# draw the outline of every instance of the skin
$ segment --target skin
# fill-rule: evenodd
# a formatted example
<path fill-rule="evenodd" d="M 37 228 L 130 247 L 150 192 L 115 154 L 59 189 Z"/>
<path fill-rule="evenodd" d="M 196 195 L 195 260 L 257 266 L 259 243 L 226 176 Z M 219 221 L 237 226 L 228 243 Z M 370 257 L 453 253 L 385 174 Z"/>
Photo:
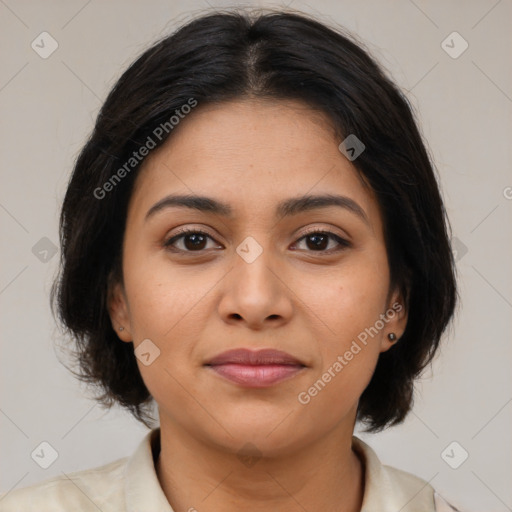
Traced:
<path fill-rule="evenodd" d="M 123 282 L 113 286 L 109 305 L 112 324 L 122 341 L 136 346 L 148 338 L 161 352 L 148 367 L 137 360 L 143 380 L 158 405 L 161 429 L 161 455 L 155 467 L 163 490 L 175 512 L 185 512 L 191 509 L 229 512 L 237 510 L 295 512 L 299 509 L 359 512 L 364 494 L 364 467 L 351 445 L 358 402 L 373 373 L 380 353 L 393 346 L 386 334 L 403 335 L 408 317 L 403 307 L 307 405 L 298 402 L 298 394 L 309 389 L 366 328 L 372 326 L 393 304 L 403 299 L 391 286 L 380 210 L 375 196 L 362 182 L 351 162 L 338 149 L 339 143 L 327 118 L 297 101 L 244 99 L 216 105 L 199 106 L 179 124 L 167 142 L 144 161 L 129 204 L 123 251 Z M 264 389 L 248 389 L 232 383 L 204 366 L 208 359 L 227 350 L 240 347 L 280 349 L 305 362 L 306 368 L 291 378 Z M 357 202 L 367 215 L 368 223 L 344 207 L 331 206 L 277 219 L 274 213 L 277 202 L 294 197 L 322 193 L 341 194 Z M 227 203 L 233 208 L 233 219 L 206 212 L 176 207 L 162 210 L 145 222 L 145 215 L 156 202 L 171 193 L 206 195 Z M 198 228 L 209 234 L 198 250 L 186 235 L 174 243 L 176 253 L 163 245 L 182 227 Z M 235 249 L 250 235 L 264 250 L 251 264 L 238 255 Z M 320 250 L 306 233 L 311 227 L 332 232 L 351 243 L 346 247 L 328 237 Z M 244 464 L 239 455 L 251 455 L 255 449 L 259 457 L 253 465 Z"/>

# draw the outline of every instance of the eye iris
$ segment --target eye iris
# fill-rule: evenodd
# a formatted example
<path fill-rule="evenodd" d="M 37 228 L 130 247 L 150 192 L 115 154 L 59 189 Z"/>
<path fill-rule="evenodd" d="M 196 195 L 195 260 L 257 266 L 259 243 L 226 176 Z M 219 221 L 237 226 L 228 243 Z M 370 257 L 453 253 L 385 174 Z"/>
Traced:
<path fill-rule="evenodd" d="M 206 239 L 207 238 L 203 235 L 198 233 L 191 233 L 193 234 L 188 234 L 184 236 L 184 244 L 187 249 L 203 249 L 202 244 L 204 244 Z M 190 241 L 191 239 L 192 241 L 191 245 L 186 242 Z"/>
<path fill-rule="evenodd" d="M 309 241 L 309 240 L 313 240 L 313 248 L 318 249 L 325 249 L 328 243 L 328 238 L 329 237 L 324 234 L 320 234 L 316 233 L 308 236 L 306 240 Z M 319 239 L 324 239 L 322 240 Z"/>
<path fill-rule="evenodd" d="M 205 243 L 210 236 L 201 232 L 185 232 L 175 238 L 181 238 L 185 248 L 184 250 L 191 252 L 197 252 L 202 251 L 205 247 Z M 314 232 L 302 237 L 306 242 L 308 249 L 318 252 L 320 251 L 324 252 L 328 245 L 329 240 L 333 235 L 323 232 Z M 167 245 L 172 245 L 172 238 L 171 240 Z"/>

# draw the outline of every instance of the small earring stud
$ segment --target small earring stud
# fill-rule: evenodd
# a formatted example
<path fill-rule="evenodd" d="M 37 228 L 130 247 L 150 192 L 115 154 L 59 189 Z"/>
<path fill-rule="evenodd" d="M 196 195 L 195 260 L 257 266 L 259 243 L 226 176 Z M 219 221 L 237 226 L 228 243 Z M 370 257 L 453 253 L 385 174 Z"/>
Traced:
<path fill-rule="evenodd" d="M 120 328 L 119 326 L 119 331 L 123 331 L 124 329 L 125 328 L 121 326 Z"/>
<path fill-rule="evenodd" d="M 389 333 L 388 335 L 388 339 L 393 342 L 396 341 L 397 337 L 396 337 L 395 333 Z"/>

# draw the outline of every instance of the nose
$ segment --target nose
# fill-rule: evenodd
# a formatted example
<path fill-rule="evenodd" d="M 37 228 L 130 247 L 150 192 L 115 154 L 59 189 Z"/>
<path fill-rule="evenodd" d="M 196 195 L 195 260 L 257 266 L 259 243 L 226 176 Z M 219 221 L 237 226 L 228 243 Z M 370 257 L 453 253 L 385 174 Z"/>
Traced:
<path fill-rule="evenodd" d="M 269 325 L 277 327 L 289 321 L 293 312 L 293 293 L 286 281 L 286 273 L 278 265 L 275 258 L 270 257 L 270 250 L 264 250 L 254 258 L 245 258 L 237 253 L 234 256 L 233 268 L 222 282 L 221 291 L 222 295 L 218 308 L 219 313 L 226 323 L 244 323 L 251 329 L 260 330 Z"/>

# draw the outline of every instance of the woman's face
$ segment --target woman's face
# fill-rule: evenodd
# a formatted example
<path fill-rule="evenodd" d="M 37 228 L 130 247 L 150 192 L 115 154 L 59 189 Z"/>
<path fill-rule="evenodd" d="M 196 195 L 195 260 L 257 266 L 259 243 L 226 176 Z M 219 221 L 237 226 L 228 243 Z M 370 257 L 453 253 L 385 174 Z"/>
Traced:
<path fill-rule="evenodd" d="M 396 303 L 402 298 L 391 290 L 381 215 L 374 195 L 364 186 L 350 161 L 341 153 L 328 121 L 297 101 L 243 100 L 198 108 L 182 120 L 166 144 L 149 155 L 138 175 L 128 210 L 123 252 L 124 286 L 116 285 L 109 308 L 113 325 L 123 342 L 133 342 L 142 379 L 159 406 L 161 426 L 190 434 L 212 446 L 235 453 L 248 442 L 267 455 L 290 453 L 336 430 L 352 433 L 359 398 L 372 377 L 379 354 L 392 346 L 386 335 L 393 332 L 399 337 L 405 329 L 406 311 Z M 303 363 L 286 374 L 286 378 L 270 383 L 259 374 L 230 364 L 215 368 L 206 364 L 217 355 L 234 348 L 281 350 Z M 148 214 L 153 206 L 170 195 L 202 196 L 224 205 L 231 213 L 169 204 Z M 337 204 L 326 205 L 306 198 L 329 195 L 342 197 Z M 230 369 L 249 378 L 242 382 L 225 377 Z M 206 233 L 179 236 L 181 229 Z M 287 368 L 275 366 L 277 374 Z M 321 234 L 308 235 L 313 229 Z"/>

